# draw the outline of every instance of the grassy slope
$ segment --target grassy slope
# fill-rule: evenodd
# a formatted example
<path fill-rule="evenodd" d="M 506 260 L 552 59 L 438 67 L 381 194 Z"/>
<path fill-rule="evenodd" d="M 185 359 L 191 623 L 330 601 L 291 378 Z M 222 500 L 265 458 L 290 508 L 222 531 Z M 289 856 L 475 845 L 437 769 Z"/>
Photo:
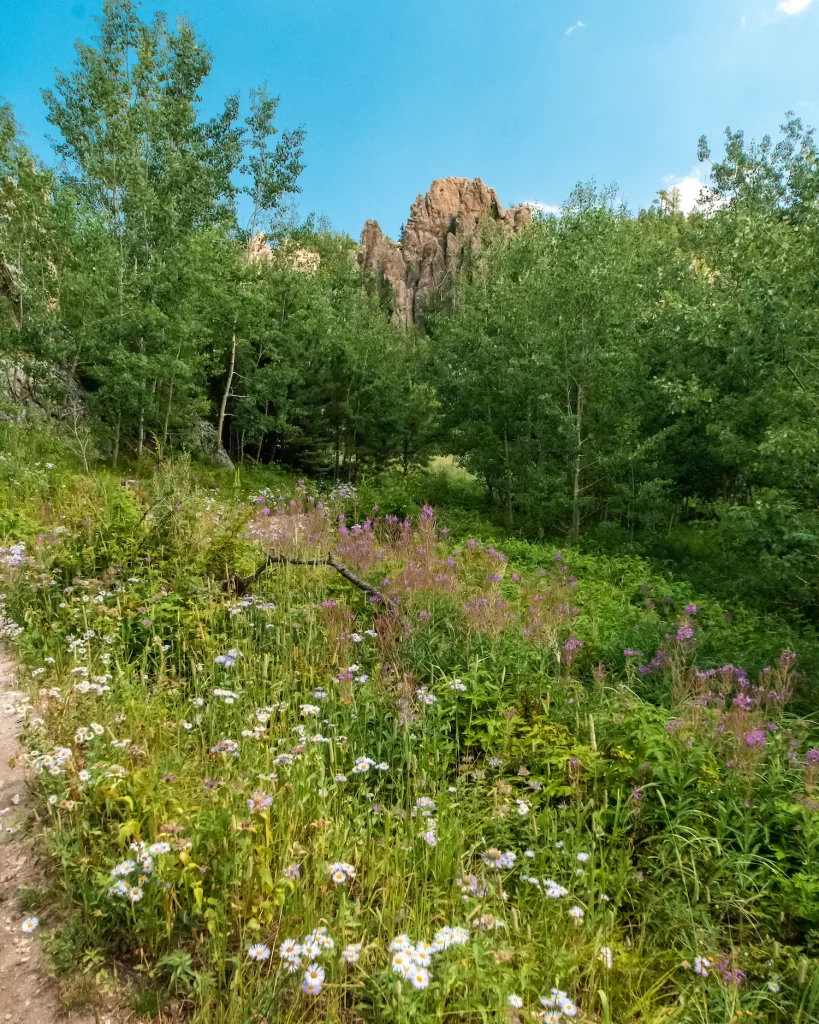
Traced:
<path fill-rule="evenodd" d="M 745 664 L 751 674 L 774 664 L 766 694 L 787 690 L 790 661 L 775 662 L 780 649 L 801 644 L 781 621 L 697 600 L 684 584 L 661 579 L 639 559 L 591 556 L 510 540 L 466 546 L 465 523 L 449 538 L 422 521 L 409 538 L 382 521 L 377 538 L 332 535 L 346 562 L 402 600 L 397 614 L 386 612 L 329 570 L 287 566 L 268 573 L 247 602 L 223 595 L 218 584 L 230 569 L 248 570 L 260 555 L 246 536 L 248 522 L 285 524 L 279 547 L 316 513 L 289 506 L 294 482 L 282 478 L 206 474 L 178 464 L 161 466 L 134 491 L 109 472 L 79 477 L 49 436 L 7 434 L 0 470 L 2 543 L 24 539 L 34 560 L 13 573 L 6 590 L 7 615 L 25 628 L 15 640 L 29 670 L 31 702 L 19 710 L 34 751 L 72 748 L 59 773 L 36 775 L 54 867 L 55 890 L 36 897 L 56 969 L 141 966 L 139 1006 L 176 1004 L 201 1021 L 497 1019 L 517 1012 L 509 998 L 539 1013 L 552 985 L 566 991 L 586 1020 L 728 1022 L 742 1009 L 779 1022 L 817 1020 L 819 977 L 814 965 L 819 906 L 810 723 L 794 717 L 778 698 L 743 707 L 736 673 L 697 678 L 691 665 Z M 468 928 L 468 938 L 433 954 L 429 978 L 396 975 L 388 946 L 399 934 L 430 942 L 445 925 Z M 350 524 L 377 502 L 388 513 L 408 500 L 384 485 L 378 495 L 330 495 L 325 504 Z M 335 948 L 309 950 L 296 973 L 285 971 L 277 946 L 326 926 Z M 264 486 L 283 493 L 282 516 L 263 518 L 245 499 Z M 304 968 L 315 958 L 326 974 L 319 995 L 301 992 Z M 337 861 L 354 866 L 356 876 L 335 883 L 328 867 Z M 656 672 L 638 673 L 661 646 L 669 658 Z M 139 888 L 137 903 L 109 890 L 119 880 Z M 714 959 L 706 978 L 690 969 L 698 955 Z M 345 963 L 338 954 L 349 944 L 362 944 L 356 963 Z M 254 943 L 273 950 L 269 961 L 247 958 Z M 148 867 L 140 844 L 164 844 Z M 495 851 L 515 853 L 514 866 L 497 867 Z M 241 653 L 229 668 L 213 660 L 233 648 Z M 690 626 L 697 640 L 676 642 L 677 629 Z M 131 860 L 120 880 L 109 872 Z M 353 771 L 363 755 L 376 764 Z"/>

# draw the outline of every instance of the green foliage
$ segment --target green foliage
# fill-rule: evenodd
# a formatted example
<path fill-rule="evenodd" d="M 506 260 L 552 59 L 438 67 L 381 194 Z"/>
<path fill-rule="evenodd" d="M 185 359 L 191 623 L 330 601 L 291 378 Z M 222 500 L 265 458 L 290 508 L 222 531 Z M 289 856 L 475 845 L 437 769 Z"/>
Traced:
<path fill-rule="evenodd" d="M 391 285 L 359 268 L 354 243 L 311 215 L 301 223 L 286 203 L 299 191 L 306 136 L 303 127 L 279 131 L 277 98 L 264 87 L 250 91 L 248 110 L 232 95 L 213 118 L 202 117 L 201 100 L 213 58 L 190 24 L 158 14 L 146 21 L 132 0 L 106 0 L 95 40 L 77 43 L 75 64 L 43 92 L 60 164 L 54 171 L 32 158 L 9 106 L 0 107 L 0 355 L 9 385 L 2 415 L 38 408 L 56 416 L 85 470 L 104 459 L 162 460 L 166 452 L 268 465 L 358 483 L 395 467 L 408 479 L 435 455 L 455 457 L 470 483 L 439 474 L 423 480 L 454 505 L 453 527 L 479 526 L 486 511 L 510 536 L 566 536 L 590 550 L 628 551 L 671 562 L 713 594 L 814 621 L 819 378 L 816 288 L 817 151 L 813 132 L 790 114 L 778 141 L 751 142 L 730 129 L 698 210 L 685 216 L 672 189 L 635 217 L 619 204 L 615 189 L 579 184 L 560 211 L 511 236 L 488 224 L 480 245 L 464 244 L 462 266 L 449 274 L 421 330 L 399 330 L 392 320 Z M 408 486 L 406 498 L 418 506 L 430 496 Z"/>
<path fill-rule="evenodd" d="M 438 392 L 452 449 L 482 481 L 509 528 L 521 527 L 531 536 L 563 532 L 609 548 L 629 548 L 660 556 L 675 547 L 674 530 L 681 523 L 702 529 L 705 549 L 717 557 L 694 568 L 700 578 L 720 580 L 722 593 L 814 617 L 816 606 L 811 581 L 815 574 L 816 354 L 815 234 L 817 163 L 814 134 L 790 118 L 778 143 L 747 144 L 741 133 L 727 132 L 725 160 L 714 164 L 704 207 L 686 218 L 666 196 L 656 208 L 633 217 L 616 205 L 612 192 L 578 187 L 558 217 L 545 217 L 510 240 L 487 238 L 479 251 L 470 253 L 447 306 L 431 318 Z"/>
<path fill-rule="evenodd" d="M 3 630 L 26 660 L 17 677 L 30 696 L 18 709 L 52 860 L 51 892 L 31 894 L 56 971 L 75 975 L 64 991 L 66 1005 L 93 998 L 111 958 L 141 975 L 134 1005 L 140 1014 L 183 1011 L 191 1020 L 241 1024 L 258 1013 L 273 1021 L 350 1017 L 435 1020 L 450 1012 L 496 1017 L 514 992 L 533 1010 L 552 985 L 566 989 L 588 1018 L 604 1003 L 611 1020 L 729 1021 L 740 1008 L 779 1023 L 814 1020 L 819 1009 L 812 966 L 819 934 L 816 804 L 816 724 L 787 710 L 788 691 L 803 684 L 779 646 L 793 646 L 801 667 L 812 642 L 777 620 L 703 601 L 638 557 L 591 555 L 518 541 L 452 539 L 425 506 L 403 526 L 390 511 L 411 503 L 421 479 L 396 473 L 358 494 L 348 486 L 324 493 L 267 478 L 263 490 L 230 476 L 201 475 L 189 462 L 165 462 L 127 488 L 111 473 L 81 474 L 55 443 L 7 430 L 0 476 L 2 506 L 27 509 L 3 520 L 6 573 Z M 429 986 L 417 990 L 390 970 L 390 942 L 399 934 L 431 939 L 443 925 L 467 926 L 466 944 L 433 954 Z M 266 551 L 308 558 L 328 550 L 390 600 L 373 603 L 330 569 L 283 563 L 259 577 L 251 595 L 238 598 L 219 586 L 230 571 L 249 572 Z M 299 988 L 308 959 L 289 975 L 277 947 L 325 926 L 336 947 L 310 953 L 327 973 L 319 995 Z M 40 759 L 61 746 L 73 750 L 55 774 Z M 354 864 L 355 877 L 333 882 L 330 865 Z M 712 958 L 705 978 L 690 970 L 697 956 Z M 247 957 L 257 943 L 273 951 L 263 963 Z M 361 942 L 357 961 L 345 964 L 339 952 Z M 491 866 L 507 849 L 516 853 L 515 866 Z"/>
<path fill-rule="evenodd" d="M 578 185 L 561 211 L 512 236 L 487 227 L 416 331 L 395 326 L 389 284 L 360 271 L 353 242 L 312 217 L 299 224 L 285 204 L 300 189 L 305 129 L 278 132 L 278 98 L 257 88 L 244 115 L 236 95 L 210 120 L 200 110 L 212 56 L 187 21 L 143 20 L 132 0 L 105 0 L 98 36 L 44 94 L 60 171 L 34 159 L 10 108 L 0 103 L 0 372 L 7 384 L 0 408 L 0 543 L 4 580 L 0 635 L 19 650 L 27 699 L 11 707 L 25 733 L 54 880 L 49 892 L 24 892 L 23 903 L 43 916 L 53 969 L 65 976 L 64 1008 L 91 1000 L 112 961 L 139 975 L 134 1012 L 229 1024 L 252 1021 L 505 1019 L 521 997 L 529 1011 L 554 984 L 578 1000 L 586 1020 L 722 1024 L 752 1013 L 777 1024 L 819 1020 L 819 918 L 816 732 L 819 380 L 816 284 L 819 165 L 813 132 L 791 117 L 776 144 L 730 131 L 699 210 L 685 217 L 672 190 L 634 217 L 611 190 Z M 415 952 L 417 975 L 389 969 L 396 935 L 429 941 L 445 925 L 465 928 L 451 948 Z M 314 938 L 291 973 L 277 946 L 325 927 Z M 327 971 L 315 994 L 304 971 L 315 958 Z M 330 551 L 354 576 L 339 575 L 325 562 Z M 241 576 L 251 580 L 251 596 L 229 590 Z M 354 589 L 359 576 L 381 596 Z"/>
<path fill-rule="evenodd" d="M 160 456 L 169 446 L 209 458 L 223 448 L 240 460 L 280 461 L 353 479 L 365 468 L 398 462 L 405 471 L 425 460 L 437 433 L 437 399 L 424 377 L 422 342 L 403 338 L 354 265 L 351 242 L 310 219 L 301 226 L 288 219 L 286 199 L 299 191 L 305 133 L 302 127 L 279 133 L 276 123 L 278 100 L 264 88 L 251 91 L 249 112 L 242 122 L 238 96 L 227 97 L 222 112 L 207 121 L 200 114 L 200 94 L 211 67 L 211 54 L 184 19 L 173 30 L 162 13 L 144 22 L 132 0 L 106 0 L 94 43 L 77 43 L 77 65 L 44 94 L 62 168 L 54 175 L 30 157 L 9 107 L 0 108 L 0 252 L 4 252 L 0 298 L 9 314 L 0 328 L 0 344 L 12 367 L 13 399 L 33 398 L 68 420 L 85 467 L 107 454 L 115 468 L 123 454 Z M 252 204 L 247 224 L 239 226 L 239 199 Z"/>

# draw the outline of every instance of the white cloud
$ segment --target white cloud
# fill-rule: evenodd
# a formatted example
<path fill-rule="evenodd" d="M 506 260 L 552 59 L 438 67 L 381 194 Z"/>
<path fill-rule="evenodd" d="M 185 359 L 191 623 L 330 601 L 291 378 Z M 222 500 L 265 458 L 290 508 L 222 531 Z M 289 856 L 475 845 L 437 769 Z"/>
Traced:
<path fill-rule="evenodd" d="M 700 192 L 706 183 L 698 167 L 688 175 L 683 177 L 667 176 L 665 180 L 665 191 L 677 190 L 680 210 L 687 214 L 699 207 Z"/>
<path fill-rule="evenodd" d="M 526 201 L 521 204 L 530 208 L 533 212 L 545 215 L 554 215 L 559 216 L 561 212 L 561 207 L 556 205 L 547 204 L 537 201 Z"/>
<path fill-rule="evenodd" d="M 742 31 L 743 30 L 745 30 L 747 26 L 747 20 L 745 15 L 742 15 L 740 24 L 741 24 Z"/>
<path fill-rule="evenodd" d="M 578 29 L 582 29 L 586 27 L 585 23 L 579 20 L 578 20 L 576 24 L 571 26 L 567 29 L 565 34 L 568 36 Z M 800 0 L 786 0 L 786 2 L 800 2 Z M 811 0 L 807 0 L 808 4 Z"/>
<path fill-rule="evenodd" d="M 803 13 L 811 4 L 813 0 L 781 0 L 776 9 L 780 12 L 786 15 L 793 16 Z"/>

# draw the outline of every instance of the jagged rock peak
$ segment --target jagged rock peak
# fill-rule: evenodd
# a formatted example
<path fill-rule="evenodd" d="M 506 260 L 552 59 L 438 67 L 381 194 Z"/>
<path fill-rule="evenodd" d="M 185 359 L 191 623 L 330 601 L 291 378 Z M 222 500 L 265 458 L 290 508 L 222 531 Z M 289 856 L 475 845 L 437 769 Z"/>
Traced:
<path fill-rule="evenodd" d="M 519 231 L 531 222 L 531 210 L 525 205 L 504 209 L 496 193 L 479 178 L 448 177 L 435 180 L 426 194 L 418 196 L 412 206 L 401 243 L 393 242 L 385 237 L 377 221 L 367 220 L 362 233 L 358 259 L 361 266 L 382 276 L 392 289 L 395 321 L 404 327 L 419 322 L 423 309 L 430 297 L 444 282 L 449 272 L 458 264 L 465 240 L 474 237 L 475 243 L 479 241 L 476 230 L 482 221 L 489 219 L 512 231 Z"/>

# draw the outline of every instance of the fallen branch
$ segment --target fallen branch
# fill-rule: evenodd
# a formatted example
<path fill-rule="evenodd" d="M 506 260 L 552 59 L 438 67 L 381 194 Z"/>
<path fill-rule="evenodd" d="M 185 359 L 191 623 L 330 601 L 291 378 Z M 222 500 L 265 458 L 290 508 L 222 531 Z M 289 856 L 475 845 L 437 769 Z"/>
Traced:
<path fill-rule="evenodd" d="M 223 589 L 232 591 L 240 596 L 246 593 L 271 565 L 289 565 L 318 567 L 325 566 L 332 568 L 351 584 L 389 607 L 394 607 L 394 603 L 376 588 L 334 559 L 331 552 L 324 558 L 300 558 L 271 553 L 252 575 L 244 578 L 233 573 L 223 585 Z"/>

